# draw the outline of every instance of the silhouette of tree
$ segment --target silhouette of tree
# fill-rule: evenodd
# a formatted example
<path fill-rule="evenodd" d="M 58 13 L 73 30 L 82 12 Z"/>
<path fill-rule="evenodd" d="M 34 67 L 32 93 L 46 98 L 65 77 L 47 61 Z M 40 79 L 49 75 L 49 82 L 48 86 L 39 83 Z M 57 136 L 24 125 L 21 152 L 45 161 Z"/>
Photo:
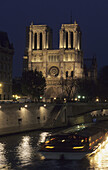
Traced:
<path fill-rule="evenodd" d="M 90 80 L 86 79 L 79 79 L 77 83 L 78 84 L 77 93 L 78 95 L 85 96 L 85 100 L 88 101 L 94 101 L 97 95 L 97 84 L 94 80 L 88 79 Z"/>
<path fill-rule="evenodd" d="M 18 78 L 14 78 L 12 82 L 12 92 L 15 96 L 17 94 L 18 95 L 22 95 L 22 87 L 21 89 L 22 84 L 21 81 L 22 83 L 21 78 L 22 77 Z"/>
<path fill-rule="evenodd" d="M 46 81 L 42 74 L 42 72 L 38 72 L 36 69 L 35 71 L 31 70 L 32 71 L 27 71 L 23 72 L 22 81 L 22 89 L 23 95 L 29 95 L 29 96 L 33 98 L 31 99 L 35 99 L 39 100 L 41 95 L 44 95 L 44 93 L 46 85 Z"/>
<path fill-rule="evenodd" d="M 63 79 L 61 80 L 62 84 L 61 82 L 62 85 L 63 97 L 66 97 L 69 102 L 73 97 L 74 97 L 76 93 L 77 83 L 77 79 L 73 79 L 72 77 L 67 77 L 69 78 Z"/>
<path fill-rule="evenodd" d="M 108 100 L 108 65 L 107 65 L 103 67 L 102 67 L 99 72 L 98 81 L 98 95 L 101 99 L 103 101 Z"/>

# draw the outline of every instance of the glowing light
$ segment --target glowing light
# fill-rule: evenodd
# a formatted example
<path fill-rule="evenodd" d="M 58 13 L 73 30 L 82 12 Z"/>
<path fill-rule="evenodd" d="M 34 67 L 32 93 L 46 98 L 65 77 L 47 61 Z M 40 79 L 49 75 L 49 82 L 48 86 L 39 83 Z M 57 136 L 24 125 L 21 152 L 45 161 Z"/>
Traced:
<path fill-rule="evenodd" d="M 0 82 L 0 87 L 2 87 L 2 84 Z"/>
<path fill-rule="evenodd" d="M 65 142 L 65 140 L 62 140 L 62 142 Z"/>
<path fill-rule="evenodd" d="M 27 106 L 29 105 L 25 105 L 25 108 L 29 107 Z"/>
<path fill-rule="evenodd" d="M 49 135 L 49 133 L 47 132 L 42 132 L 40 135 L 38 143 L 39 144 L 44 142 L 47 135 Z"/>
<path fill-rule="evenodd" d="M 99 98 L 97 96 L 96 101 L 97 102 L 99 102 Z"/>
<path fill-rule="evenodd" d="M 85 99 L 85 96 L 82 96 L 82 99 Z"/>
<path fill-rule="evenodd" d="M 78 98 L 79 99 L 82 97 L 79 95 Z"/>
<path fill-rule="evenodd" d="M 19 159 L 21 162 L 21 163 L 24 162 L 22 163 L 27 163 L 31 161 L 31 155 L 33 151 L 32 152 L 32 148 L 30 144 L 30 137 L 28 136 L 23 136 L 22 140 L 17 149 L 17 154 L 19 155 L 17 155 Z"/>
<path fill-rule="evenodd" d="M 76 101 L 79 99 L 75 98 L 75 102 Z"/>
<path fill-rule="evenodd" d="M 56 97 L 54 97 L 54 100 L 56 100 Z"/>
<path fill-rule="evenodd" d="M 82 144 L 84 141 L 84 139 L 82 139 L 81 142 Z"/>
<path fill-rule="evenodd" d="M 22 98 L 16 94 L 17 95 L 12 95 L 13 98 L 17 99 Z"/>
<path fill-rule="evenodd" d="M 44 107 L 46 107 L 46 104 L 44 104 Z"/>
<path fill-rule="evenodd" d="M 108 137 L 106 137 L 106 140 L 102 143 L 100 143 L 98 148 L 97 151 L 99 152 L 95 152 L 95 154 L 91 155 L 93 156 L 88 157 L 90 164 L 90 169 L 91 169 L 95 167 L 97 168 L 95 169 L 107 169 L 108 167 Z"/>
<path fill-rule="evenodd" d="M 77 147 L 73 147 L 73 149 L 83 149 L 85 147 L 83 146 L 79 146 Z"/>
<path fill-rule="evenodd" d="M 4 148 L 6 146 L 4 144 L 0 143 L 0 163 L 1 161 L 4 165 L 7 161 L 5 157 L 5 153 L 6 155 L 5 151 L 6 152 Z M 1 167 L 0 166 L 0 168 L 1 168 Z"/>
<path fill-rule="evenodd" d="M 45 148 L 49 149 L 53 149 L 55 147 L 53 146 L 46 146 Z"/>
<path fill-rule="evenodd" d="M 46 144 L 50 142 L 50 141 L 49 140 L 44 143 Z"/>
<path fill-rule="evenodd" d="M 27 56 L 23 56 L 24 59 L 28 59 L 28 57 Z"/>

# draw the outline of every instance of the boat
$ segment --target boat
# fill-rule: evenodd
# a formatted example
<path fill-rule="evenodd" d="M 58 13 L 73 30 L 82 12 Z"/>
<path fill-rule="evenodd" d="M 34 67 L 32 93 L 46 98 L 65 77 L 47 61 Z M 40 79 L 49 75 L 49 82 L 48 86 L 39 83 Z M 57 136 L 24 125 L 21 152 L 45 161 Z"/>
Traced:
<path fill-rule="evenodd" d="M 40 148 L 39 151 L 45 159 L 58 159 L 75 160 L 79 160 L 85 157 L 86 156 L 93 154 L 98 151 L 103 141 L 105 141 L 107 134 L 107 130 L 103 129 L 99 127 L 93 126 L 89 126 L 91 127 L 86 127 L 80 130 L 79 131 L 66 133 L 62 132 L 53 134 L 46 136 L 45 140 L 44 142 L 40 144 Z"/>

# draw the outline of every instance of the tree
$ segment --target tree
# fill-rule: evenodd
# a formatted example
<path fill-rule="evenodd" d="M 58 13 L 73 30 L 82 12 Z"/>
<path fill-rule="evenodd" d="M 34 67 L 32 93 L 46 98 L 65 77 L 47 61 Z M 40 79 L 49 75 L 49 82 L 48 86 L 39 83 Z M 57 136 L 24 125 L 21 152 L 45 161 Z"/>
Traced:
<path fill-rule="evenodd" d="M 21 89 L 22 82 L 21 84 L 22 80 L 21 82 L 22 78 L 20 77 L 16 78 L 14 78 L 12 82 L 12 92 L 15 96 L 17 94 L 18 95 L 22 95 L 22 87 Z"/>
<path fill-rule="evenodd" d="M 32 71 L 25 71 L 23 72 L 22 81 L 22 89 L 23 95 L 29 95 L 29 96 L 33 98 L 31 99 L 35 99 L 39 100 L 41 95 L 44 95 L 44 93 L 46 85 L 46 81 L 42 74 L 42 72 L 38 72 L 36 69 L 35 71 L 31 70 Z"/>
<path fill-rule="evenodd" d="M 95 99 L 97 95 L 97 84 L 94 80 L 88 79 L 79 79 L 77 83 L 78 87 L 77 90 L 77 94 L 83 96 L 85 96 L 86 101 L 91 101 Z"/>
<path fill-rule="evenodd" d="M 77 83 L 77 79 L 73 79 L 72 77 L 67 77 L 69 78 L 63 79 L 61 80 L 62 84 L 62 86 L 64 97 L 66 97 L 68 101 L 70 101 L 72 97 L 73 98 L 74 97 L 76 93 Z"/>
<path fill-rule="evenodd" d="M 102 67 L 99 72 L 98 81 L 98 93 L 99 99 L 100 97 L 102 101 L 108 100 L 108 65 L 107 65 L 103 67 Z"/>

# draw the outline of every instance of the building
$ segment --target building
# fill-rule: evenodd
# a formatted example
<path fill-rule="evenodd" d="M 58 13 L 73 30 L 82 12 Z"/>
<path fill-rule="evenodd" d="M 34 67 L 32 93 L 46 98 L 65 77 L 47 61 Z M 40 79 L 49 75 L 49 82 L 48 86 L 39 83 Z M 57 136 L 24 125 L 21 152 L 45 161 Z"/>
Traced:
<path fill-rule="evenodd" d="M 93 56 L 92 58 L 84 58 L 84 73 L 85 79 L 90 80 L 92 80 L 96 82 L 97 80 L 97 64 L 96 57 Z"/>
<path fill-rule="evenodd" d="M 14 51 L 13 46 L 14 45 L 10 44 L 7 33 L 5 32 L 0 32 L 0 100 L 8 100 L 12 98 L 12 64 Z"/>
<path fill-rule="evenodd" d="M 32 23 L 28 28 L 27 26 L 26 35 L 26 45 L 25 54 L 23 57 L 23 70 L 33 70 L 37 69 L 37 71 L 42 71 L 43 75 L 46 79 L 47 87 L 45 95 L 46 98 L 50 98 L 59 97 L 62 95 L 62 85 L 61 81 L 66 79 L 69 78 L 78 79 L 76 78 L 81 78 L 81 79 L 85 77 L 84 75 L 83 58 L 83 53 L 81 47 L 81 31 L 79 26 L 76 22 L 76 21 L 72 24 L 62 24 L 61 28 L 59 32 L 59 49 L 52 49 L 52 30 L 46 25 L 35 25 Z"/>

